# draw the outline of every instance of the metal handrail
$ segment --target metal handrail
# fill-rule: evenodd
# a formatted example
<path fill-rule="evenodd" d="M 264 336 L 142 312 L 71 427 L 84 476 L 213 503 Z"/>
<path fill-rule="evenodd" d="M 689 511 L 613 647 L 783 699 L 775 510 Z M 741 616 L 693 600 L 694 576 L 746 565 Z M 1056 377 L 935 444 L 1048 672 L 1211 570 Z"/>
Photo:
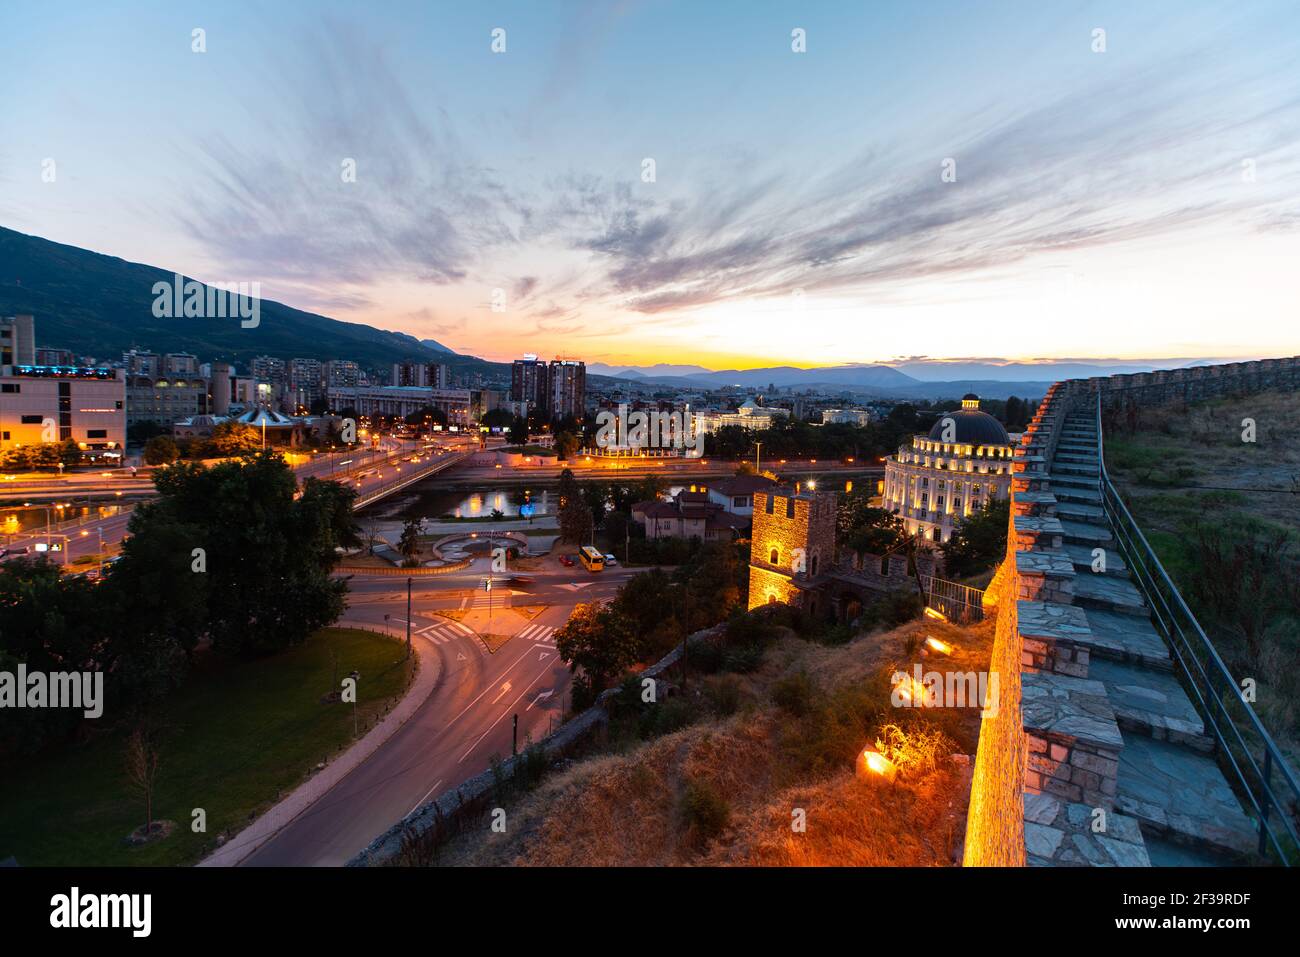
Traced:
<path fill-rule="evenodd" d="M 1270 779 L 1275 768 L 1289 792 L 1291 807 L 1300 806 L 1300 781 L 1249 703 L 1242 697 L 1239 685 L 1174 584 L 1117 491 L 1106 469 L 1101 417 L 1101 396 L 1098 392 L 1095 412 L 1098 438 L 1099 486 L 1103 506 L 1135 581 L 1146 598 L 1154 620 L 1165 637 L 1207 723 L 1258 817 L 1260 855 L 1271 845 L 1279 862 L 1288 866 L 1299 862 L 1300 838 L 1287 803 L 1275 793 Z M 1244 739 L 1239 723 L 1228 711 L 1227 705 L 1214 686 L 1216 678 L 1244 712 L 1246 732 L 1253 730 L 1257 739 L 1255 749 Z M 1276 808 L 1292 844 L 1285 848 L 1269 822 L 1271 810 Z M 1197 642 L 1191 641 L 1179 618 L 1187 624 Z M 1260 748 L 1263 768 L 1255 753 Z"/>

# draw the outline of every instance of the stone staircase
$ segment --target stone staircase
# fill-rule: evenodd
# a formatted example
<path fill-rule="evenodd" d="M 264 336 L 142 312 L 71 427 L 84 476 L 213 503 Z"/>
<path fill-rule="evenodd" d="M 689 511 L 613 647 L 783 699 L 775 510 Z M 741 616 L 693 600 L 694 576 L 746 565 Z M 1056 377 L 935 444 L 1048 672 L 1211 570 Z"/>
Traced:
<path fill-rule="evenodd" d="M 1228 785 L 1214 757 L 1214 742 L 1175 673 L 1167 646 L 1151 622 L 1150 611 L 1120 555 L 1101 502 L 1098 427 L 1093 412 L 1070 412 L 1050 390 L 1016 454 L 1012 504 L 1017 580 L 1017 625 L 1022 641 L 1022 718 L 1027 745 L 1025 811 L 1026 860 L 1034 865 L 1176 865 L 1235 864 L 1251 859 L 1257 845 L 1257 831 Z"/>

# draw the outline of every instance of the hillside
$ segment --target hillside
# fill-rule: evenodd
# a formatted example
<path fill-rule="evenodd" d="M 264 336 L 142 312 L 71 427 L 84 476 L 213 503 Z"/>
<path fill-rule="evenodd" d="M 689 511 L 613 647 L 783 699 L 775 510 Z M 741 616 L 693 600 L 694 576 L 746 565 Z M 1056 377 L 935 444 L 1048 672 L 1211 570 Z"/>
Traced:
<path fill-rule="evenodd" d="M 30 313 L 36 317 L 37 345 L 64 348 L 99 358 L 115 357 L 133 347 L 159 352 L 190 352 L 206 360 L 231 360 L 241 364 L 261 353 L 282 358 L 351 359 L 372 367 L 409 359 L 438 360 L 460 368 L 496 368 L 489 362 L 432 348 L 409 335 L 332 319 L 263 299 L 258 327 L 245 329 L 235 319 L 158 318 L 153 315 L 154 283 L 173 281 L 172 270 L 136 263 L 0 228 L 0 315 Z"/>
<path fill-rule="evenodd" d="M 535 788 L 507 806 L 508 832 L 487 834 L 475 828 L 456 837 L 436 853 L 438 865 L 624 866 L 691 865 L 828 866 L 951 866 L 960 855 L 969 789 L 969 763 L 959 755 L 973 753 L 978 736 L 978 710 L 964 708 L 896 709 L 890 706 L 889 674 L 917 660 L 938 671 L 987 669 L 993 621 L 967 628 L 920 619 L 888 632 L 861 636 L 845 646 L 825 646 L 787 634 L 768 647 L 758 668 L 747 674 L 720 673 L 692 679 L 692 686 L 657 712 L 621 719 L 640 723 L 642 734 L 630 738 L 612 726 L 608 750 L 549 773 Z M 893 723 L 908 736 L 904 751 L 915 761 L 892 783 L 854 777 L 854 756 Z M 952 659 L 918 658 L 916 647 L 928 635 L 946 640 L 958 649 Z M 791 829 L 793 809 L 806 811 L 806 832 Z"/>

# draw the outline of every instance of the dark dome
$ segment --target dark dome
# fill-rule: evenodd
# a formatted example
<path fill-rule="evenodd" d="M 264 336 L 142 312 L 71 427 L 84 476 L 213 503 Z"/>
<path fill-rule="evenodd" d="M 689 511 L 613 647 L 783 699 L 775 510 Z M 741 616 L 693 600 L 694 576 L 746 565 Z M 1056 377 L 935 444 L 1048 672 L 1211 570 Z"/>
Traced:
<path fill-rule="evenodd" d="M 955 423 L 955 436 L 948 441 L 957 444 L 982 445 L 1010 445 L 1010 439 L 1003 425 L 994 416 L 978 410 L 964 409 L 942 414 L 929 433 L 928 438 L 934 441 L 943 442 L 945 419 L 952 418 Z"/>

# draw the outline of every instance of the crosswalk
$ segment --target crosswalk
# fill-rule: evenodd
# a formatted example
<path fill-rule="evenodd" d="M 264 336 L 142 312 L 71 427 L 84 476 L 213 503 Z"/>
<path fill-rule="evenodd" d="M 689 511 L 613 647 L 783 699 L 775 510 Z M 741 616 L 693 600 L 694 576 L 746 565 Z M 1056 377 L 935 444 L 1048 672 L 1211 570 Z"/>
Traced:
<path fill-rule="evenodd" d="M 475 594 L 469 607 L 475 610 L 500 610 L 511 606 L 511 593 L 506 588 L 488 593 L 479 592 Z M 462 608 L 467 607 L 463 602 Z"/>
<path fill-rule="evenodd" d="M 537 624 L 533 624 L 522 630 L 516 637 L 521 639 L 539 643 L 542 647 L 553 648 L 553 645 L 549 644 L 556 629 L 556 627 Z"/>
<path fill-rule="evenodd" d="M 437 644 L 446 644 L 458 638 L 465 637 L 475 638 L 477 633 L 460 622 L 450 619 L 444 619 L 434 624 L 418 629 L 416 633 L 426 637 Z"/>

